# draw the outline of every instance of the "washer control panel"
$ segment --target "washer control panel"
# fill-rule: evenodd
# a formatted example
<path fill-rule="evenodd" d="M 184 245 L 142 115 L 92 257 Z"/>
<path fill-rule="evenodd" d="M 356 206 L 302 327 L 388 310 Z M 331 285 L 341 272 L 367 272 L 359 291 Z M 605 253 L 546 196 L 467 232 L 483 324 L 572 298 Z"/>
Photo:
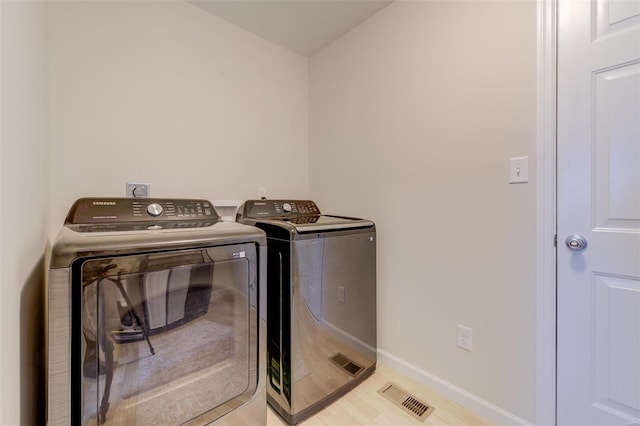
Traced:
<path fill-rule="evenodd" d="M 190 227 L 209 226 L 220 220 L 210 201 L 199 199 L 156 199 L 116 198 L 81 198 L 74 203 L 65 221 L 65 225 L 80 231 L 95 231 L 97 225 L 101 224 L 105 230 L 150 229 L 183 228 Z M 73 225 L 92 225 L 91 229 L 84 227 L 80 228 Z M 138 224 L 132 229 L 130 224 Z"/>
<path fill-rule="evenodd" d="M 243 212 L 243 217 L 256 219 L 261 218 L 277 219 L 286 218 L 291 218 L 303 216 L 317 216 L 321 214 L 315 202 L 310 200 L 277 200 L 249 200 L 245 202 Z"/>

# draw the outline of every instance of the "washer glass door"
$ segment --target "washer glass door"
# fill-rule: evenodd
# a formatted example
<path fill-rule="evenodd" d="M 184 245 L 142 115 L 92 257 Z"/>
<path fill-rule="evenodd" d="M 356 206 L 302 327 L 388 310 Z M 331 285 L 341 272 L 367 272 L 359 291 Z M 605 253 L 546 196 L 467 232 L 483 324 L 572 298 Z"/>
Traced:
<path fill-rule="evenodd" d="M 81 259 L 75 265 L 78 278 L 74 290 L 81 302 L 72 342 L 72 351 L 78 354 L 73 393 L 83 396 L 76 405 L 83 424 L 182 424 L 214 409 L 223 415 L 251 397 L 257 384 L 256 248 L 252 243 L 196 250 L 103 258 Z"/>

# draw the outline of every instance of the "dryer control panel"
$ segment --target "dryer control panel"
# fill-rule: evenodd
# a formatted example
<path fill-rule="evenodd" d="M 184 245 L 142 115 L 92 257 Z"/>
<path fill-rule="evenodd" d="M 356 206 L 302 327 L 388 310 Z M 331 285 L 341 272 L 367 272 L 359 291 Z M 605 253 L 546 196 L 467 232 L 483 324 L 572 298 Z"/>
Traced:
<path fill-rule="evenodd" d="M 244 217 L 254 219 L 273 219 L 294 218 L 304 216 L 317 216 L 321 214 L 315 202 L 310 200 L 268 200 L 249 200 L 245 202 L 242 214 Z"/>
<path fill-rule="evenodd" d="M 155 199 L 147 198 L 143 199 L 129 198 L 81 198 L 76 201 L 70 210 L 65 221 L 65 225 L 77 231 L 84 232 L 114 231 L 138 229 L 156 229 L 179 228 L 211 226 L 220 219 L 210 201 L 199 199 Z"/>

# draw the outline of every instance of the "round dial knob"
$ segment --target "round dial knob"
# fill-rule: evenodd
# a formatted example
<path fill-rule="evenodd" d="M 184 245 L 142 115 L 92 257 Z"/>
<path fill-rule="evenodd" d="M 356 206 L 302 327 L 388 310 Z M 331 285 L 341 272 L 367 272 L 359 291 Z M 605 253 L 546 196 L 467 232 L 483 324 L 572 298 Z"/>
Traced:
<path fill-rule="evenodd" d="M 150 216 L 155 217 L 160 216 L 163 212 L 163 208 L 160 204 L 156 203 L 152 203 L 147 206 L 146 211 Z"/>
<path fill-rule="evenodd" d="M 287 213 L 292 211 L 292 207 L 291 204 L 287 203 L 283 203 L 282 207 L 285 212 L 287 212 Z"/>

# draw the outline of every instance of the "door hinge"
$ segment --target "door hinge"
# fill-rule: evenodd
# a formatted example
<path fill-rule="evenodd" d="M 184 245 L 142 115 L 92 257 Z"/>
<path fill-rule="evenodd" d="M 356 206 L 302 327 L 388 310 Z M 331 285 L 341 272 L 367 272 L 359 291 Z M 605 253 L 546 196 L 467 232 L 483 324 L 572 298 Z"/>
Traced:
<path fill-rule="evenodd" d="M 557 248 L 557 234 L 555 234 L 554 237 L 554 241 L 553 243 L 555 248 Z"/>

